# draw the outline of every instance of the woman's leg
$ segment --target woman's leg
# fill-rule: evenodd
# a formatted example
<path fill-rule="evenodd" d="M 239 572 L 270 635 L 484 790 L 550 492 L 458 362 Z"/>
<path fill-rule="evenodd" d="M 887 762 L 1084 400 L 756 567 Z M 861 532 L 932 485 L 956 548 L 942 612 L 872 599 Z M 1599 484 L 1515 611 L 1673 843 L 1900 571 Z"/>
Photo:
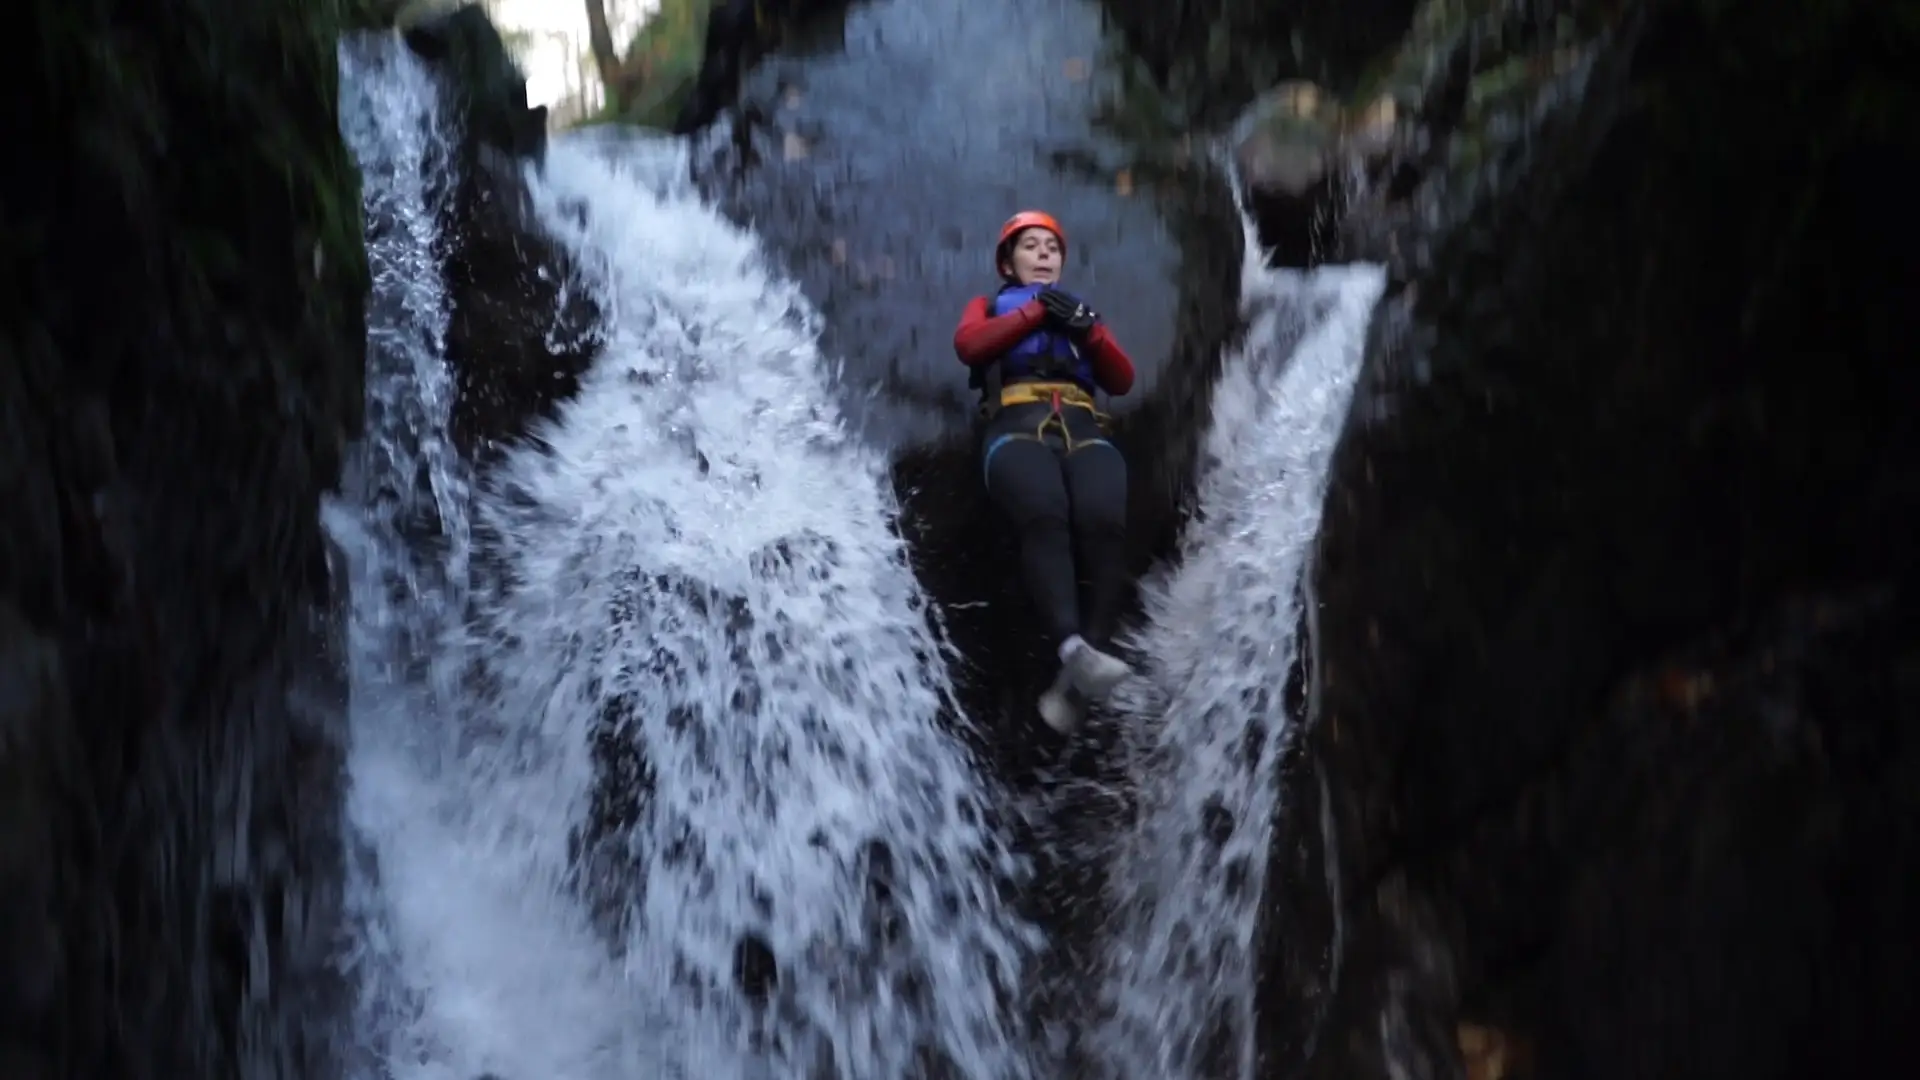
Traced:
<path fill-rule="evenodd" d="M 1060 655 L 1077 690 L 1091 698 L 1104 698 L 1130 671 L 1125 663 L 1100 649 L 1111 630 L 1115 607 L 1125 579 L 1126 467 L 1120 452 L 1106 441 L 1090 411 L 1069 407 L 1063 415 L 1071 437 L 1062 463 L 1071 511 L 1071 527 L 1078 555 L 1077 576 L 1088 581 L 1087 601 L 1079 630 L 1083 638 L 1071 639 Z"/>
<path fill-rule="evenodd" d="M 1116 610 L 1126 580 L 1127 466 L 1119 450 L 1102 438 L 1083 442 L 1076 438 L 1075 448 L 1063 461 L 1071 510 L 1071 525 L 1080 577 L 1088 583 L 1080 630 L 1090 642 L 1103 647 L 1112 633 Z"/>
<path fill-rule="evenodd" d="M 1031 436 L 1038 420 L 1022 429 L 1015 409 L 1006 409 L 986 434 L 985 478 L 989 495 L 1008 517 L 1018 539 L 1024 580 L 1044 625 L 1056 647 L 1081 631 L 1069 519 L 1069 504 L 1059 454 Z"/>

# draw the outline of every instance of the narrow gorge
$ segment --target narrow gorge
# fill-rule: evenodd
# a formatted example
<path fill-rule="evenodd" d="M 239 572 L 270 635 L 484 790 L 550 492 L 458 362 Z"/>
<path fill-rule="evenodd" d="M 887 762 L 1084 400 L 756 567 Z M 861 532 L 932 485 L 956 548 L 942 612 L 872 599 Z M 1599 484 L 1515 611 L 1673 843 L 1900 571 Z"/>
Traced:
<path fill-rule="evenodd" d="M 1916 24 L 1903 4 L 1676 0 L 701 2 L 697 53 L 632 75 L 655 130 L 610 115 L 558 130 L 485 8 L 376 1 L 32 5 L 26 58 L 0 207 L 14 287 L 0 371 L 6 523 L 0 594 L 0 1076 L 326 1080 L 1387 1080 L 1765 1079 L 1880 1071 L 1912 1048 L 1920 652 L 1912 593 L 1920 482 L 1911 306 Z M 1073 232 L 1069 268 L 1141 367 L 1113 427 L 1130 467 L 1130 593 L 1119 647 L 1137 673 L 1069 739 L 1033 715 L 1052 665 L 980 477 L 969 388 L 948 342 L 962 303 L 988 285 L 991 229 L 1024 205 L 1047 206 Z"/>

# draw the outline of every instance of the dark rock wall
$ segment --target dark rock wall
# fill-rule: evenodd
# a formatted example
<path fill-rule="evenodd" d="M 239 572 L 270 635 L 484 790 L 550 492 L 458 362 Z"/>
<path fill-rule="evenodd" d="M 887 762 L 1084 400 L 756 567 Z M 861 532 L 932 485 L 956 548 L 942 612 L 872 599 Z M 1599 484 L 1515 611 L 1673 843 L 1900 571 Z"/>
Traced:
<path fill-rule="evenodd" d="M 1920 646 L 1911 605 L 1920 487 L 1916 338 L 1914 212 L 1898 185 L 1914 171 L 1915 90 L 1894 59 L 1916 47 L 1913 22 L 1889 4 L 1557 4 L 1534 19 L 1601 27 L 1583 96 L 1561 103 L 1515 159 L 1492 122 L 1399 177 L 1404 188 L 1358 206 L 1353 254 L 1387 260 L 1402 291 L 1384 306 L 1331 484 L 1316 570 L 1318 710 L 1306 759 L 1332 789 L 1333 818 L 1289 827 L 1330 826 L 1339 863 L 1345 967 L 1308 1076 L 1497 1076 L 1678 1078 L 1844 1076 L 1913 1054 L 1913 1011 Z M 1479 184 L 1484 198 L 1433 200 L 1449 214 L 1394 213 Z M 1275 1017 L 1300 1009 L 1298 989 L 1265 1003 Z M 1300 948 L 1274 920 L 1275 963 Z M 1489 188 L 1481 163 L 1512 165 Z M 1287 893 L 1326 889 L 1292 874 Z"/>
<path fill-rule="evenodd" d="M 1418 0 L 1101 0 L 1134 54 L 1178 101 L 1188 121 L 1211 128 L 1224 127 L 1257 95 L 1288 79 L 1308 79 L 1343 93 L 1351 89 L 1371 64 L 1398 43 Z"/>
<path fill-rule="evenodd" d="M 6 248 L 0 374 L 0 758 L 0 1073 L 10 1078 L 317 1076 L 328 1048 L 323 978 L 337 878 L 335 735 L 297 698 L 314 662 L 328 583 L 317 509 L 360 418 L 365 280 L 357 176 L 337 131 L 336 9 L 330 4 L 201 0 L 177 5 L 32 3 L 15 63 L 25 74 L 4 105 L 10 162 L 0 186 Z"/>

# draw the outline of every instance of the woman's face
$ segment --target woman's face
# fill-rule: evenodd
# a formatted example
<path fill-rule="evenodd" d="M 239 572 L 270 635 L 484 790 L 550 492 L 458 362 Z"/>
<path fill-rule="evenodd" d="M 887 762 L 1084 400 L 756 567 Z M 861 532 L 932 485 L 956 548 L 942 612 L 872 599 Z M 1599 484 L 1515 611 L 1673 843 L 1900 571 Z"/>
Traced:
<path fill-rule="evenodd" d="M 1045 228 L 1029 227 L 1017 235 L 1008 256 L 1013 278 L 1021 285 L 1054 283 L 1058 280 L 1062 264 L 1062 248 L 1058 238 Z"/>

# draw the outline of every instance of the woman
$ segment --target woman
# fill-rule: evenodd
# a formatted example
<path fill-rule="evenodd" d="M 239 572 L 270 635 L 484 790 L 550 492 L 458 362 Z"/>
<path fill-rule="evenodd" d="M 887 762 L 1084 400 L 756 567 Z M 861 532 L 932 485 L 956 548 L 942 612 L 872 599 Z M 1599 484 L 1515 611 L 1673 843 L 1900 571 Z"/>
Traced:
<path fill-rule="evenodd" d="M 1043 720 L 1062 733 L 1076 726 L 1079 711 L 1068 689 L 1091 699 L 1103 699 L 1130 671 L 1124 662 L 1102 650 L 1124 582 L 1127 475 L 1123 456 L 1105 437 L 1093 395 L 1096 390 L 1122 396 L 1132 388 L 1134 365 L 1095 313 L 1075 297 L 1057 288 L 1066 249 L 1066 233 L 1049 214 L 1024 210 L 1004 223 L 996 243 L 994 262 L 1003 284 L 994 297 L 975 297 L 964 309 L 953 341 L 960 361 L 979 373 L 997 373 L 999 390 L 984 403 L 990 415 L 982 441 L 982 467 L 987 490 L 1018 533 L 1024 579 L 1063 663 L 1060 673 L 1038 703 Z M 1084 608 L 1077 592 L 1082 575 L 1088 584 Z"/>

